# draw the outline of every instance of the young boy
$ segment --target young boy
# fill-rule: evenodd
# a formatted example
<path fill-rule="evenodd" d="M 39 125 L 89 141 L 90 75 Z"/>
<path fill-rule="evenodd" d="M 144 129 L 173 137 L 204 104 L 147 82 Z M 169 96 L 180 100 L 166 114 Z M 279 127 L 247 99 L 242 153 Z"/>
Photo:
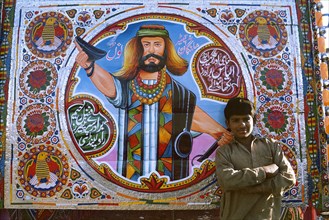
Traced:
<path fill-rule="evenodd" d="M 278 142 L 267 138 L 257 138 L 252 135 L 255 112 L 253 105 L 249 100 L 241 98 L 232 98 L 227 104 L 224 111 L 227 125 L 235 139 L 230 143 L 218 148 L 216 152 L 216 173 L 218 181 L 223 191 L 223 195 L 220 204 L 220 220 L 258 220 L 271 219 L 276 220 L 280 219 L 281 200 L 283 192 L 295 184 L 296 181 L 294 172 L 290 164 L 283 154 Z"/>

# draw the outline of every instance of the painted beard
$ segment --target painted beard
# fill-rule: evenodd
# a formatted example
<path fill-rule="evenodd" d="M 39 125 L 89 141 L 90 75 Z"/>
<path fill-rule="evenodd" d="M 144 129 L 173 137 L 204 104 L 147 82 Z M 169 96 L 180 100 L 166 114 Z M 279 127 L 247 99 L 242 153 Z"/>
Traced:
<path fill-rule="evenodd" d="M 166 55 L 162 56 L 161 56 L 154 54 L 147 54 L 147 55 L 140 58 L 139 63 L 139 68 L 147 72 L 151 73 L 159 71 L 165 66 Z M 157 64 L 153 63 L 155 62 L 148 63 L 150 64 L 145 64 L 145 62 L 149 57 L 153 57 L 159 60 L 160 62 Z"/>

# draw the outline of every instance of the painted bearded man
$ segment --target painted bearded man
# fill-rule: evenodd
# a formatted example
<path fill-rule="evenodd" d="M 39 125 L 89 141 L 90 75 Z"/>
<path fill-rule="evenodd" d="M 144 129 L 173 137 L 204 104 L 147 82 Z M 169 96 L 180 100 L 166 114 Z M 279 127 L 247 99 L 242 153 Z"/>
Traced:
<path fill-rule="evenodd" d="M 125 46 L 123 67 L 118 72 L 111 74 L 93 62 L 88 61 L 88 55 L 76 44 L 79 51 L 75 61 L 86 70 L 87 74 L 95 85 L 119 111 L 118 124 L 119 130 L 118 134 L 117 171 L 121 175 L 135 181 L 141 176 L 146 176 L 156 171 L 161 175 L 166 175 L 172 180 L 180 179 L 189 175 L 189 157 L 192 147 L 192 141 L 189 141 L 189 129 L 200 132 L 209 134 L 218 140 L 223 135 L 218 144 L 223 145 L 231 140 L 231 135 L 219 124 L 196 105 L 196 98 L 194 94 L 172 78 L 167 72 L 180 77 L 187 71 L 188 65 L 187 61 L 180 57 L 177 53 L 166 29 L 160 25 L 145 25 L 140 27 L 135 36 Z"/>

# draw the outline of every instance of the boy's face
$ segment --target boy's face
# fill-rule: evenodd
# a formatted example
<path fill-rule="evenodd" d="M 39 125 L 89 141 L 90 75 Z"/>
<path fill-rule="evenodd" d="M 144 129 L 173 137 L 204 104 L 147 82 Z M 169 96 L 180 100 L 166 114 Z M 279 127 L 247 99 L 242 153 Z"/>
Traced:
<path fill-rule="evenodd" d="M 253 124 L 254 124 L 252 116 L 248 114 L 249 115 L 234 115 L 230 117 L 228 121 L 226 121 L 228 128 L 229 128 L 236 139 L 242 139 L 246 138 L 250 136 L 253 130 Z"/>

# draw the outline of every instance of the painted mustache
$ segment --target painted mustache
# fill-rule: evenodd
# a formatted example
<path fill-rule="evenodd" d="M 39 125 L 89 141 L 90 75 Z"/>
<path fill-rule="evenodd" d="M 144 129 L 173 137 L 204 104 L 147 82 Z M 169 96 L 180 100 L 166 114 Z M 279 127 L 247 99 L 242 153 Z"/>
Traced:
<path fill-rule="evenodd" d="M 149 54 L 148 54 L 142 57 L 141 58 L 141 62 L 143 62 L 151 57 L 153 57 L 159 60 L 160 61 L 164 61 L 165 59 L 165 57 L 163 56 L 158 55 L 153 53 Z"/>

